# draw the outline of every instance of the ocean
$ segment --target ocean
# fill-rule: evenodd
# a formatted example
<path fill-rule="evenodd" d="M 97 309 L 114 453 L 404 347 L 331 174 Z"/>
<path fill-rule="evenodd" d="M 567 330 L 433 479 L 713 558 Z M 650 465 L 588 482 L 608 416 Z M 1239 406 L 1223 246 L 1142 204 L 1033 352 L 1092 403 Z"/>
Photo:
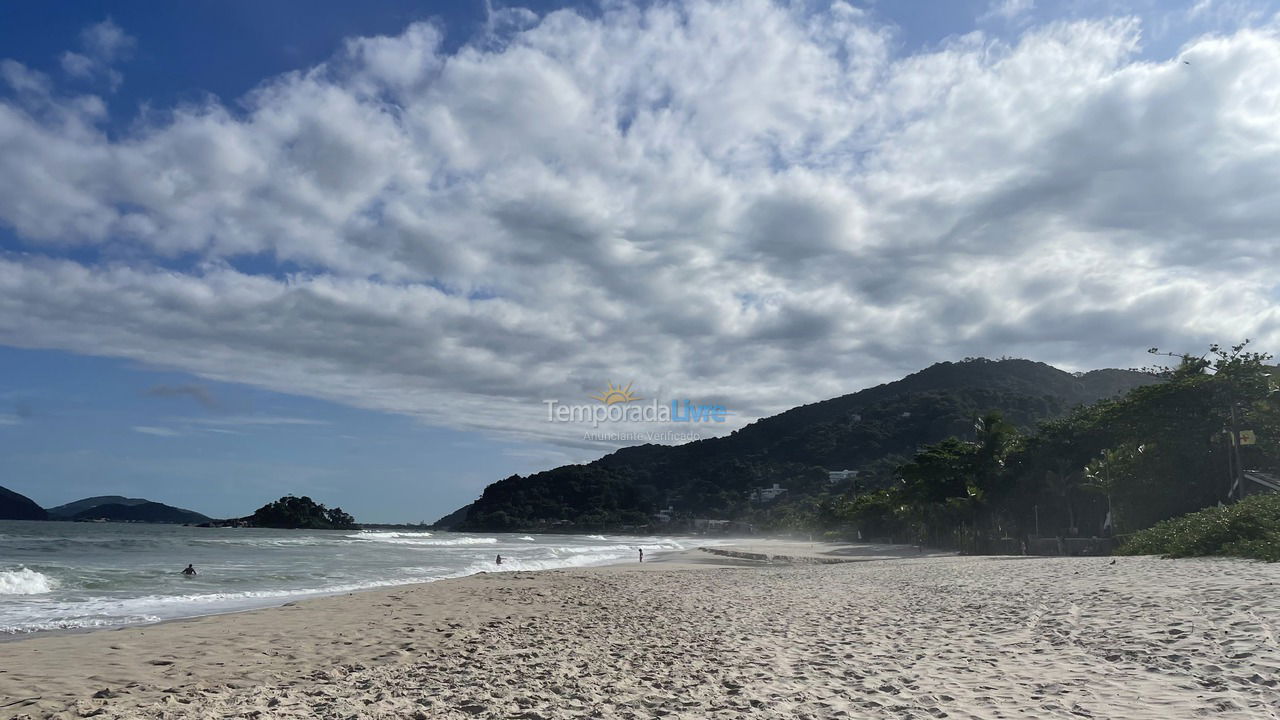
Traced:
<path fill-rule="evenodd" d="M 641 547 L 647 554 L 680 550 L 706 543 L 706 539 L 601 535 L 461 534 L 444 532 L 326 531 L 211 528 L 137 524 L 0 521 L 0 634 L 10 635 L 49 630 L 112 627 L 236 611 L 282 604 L 294 599 L 465 576 L 479 572 L 537 570 L 610 564 L 635 560 Z M 199 574 L 191 578 L 180 573 L 190 562 Z M 494 564 L 497 554 L 504 558 L 501 566 Z"/>

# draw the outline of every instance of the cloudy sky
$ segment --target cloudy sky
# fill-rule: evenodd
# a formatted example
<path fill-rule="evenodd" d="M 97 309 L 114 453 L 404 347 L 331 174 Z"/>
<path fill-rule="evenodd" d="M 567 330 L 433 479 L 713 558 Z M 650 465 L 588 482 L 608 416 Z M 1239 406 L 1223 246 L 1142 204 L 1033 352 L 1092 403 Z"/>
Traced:
<path fill-rule="evenodd" d="M 472 498 L 489 480 L 598 456 L 617 443 L 588 441 L 580 424 L 547 423 L 545 399 L 584 404 L 611 383 L 630 383 L 641 398 L 723 403 L 731 422 L 696 429 L 709 436 L 798 404 L 850 392 L 942 361 L 977 355 L 1030 357 L 1071 370 L 1147 364 L 1147 346 L 1189 349 L 1250 337 L 1265 351 L 1280 348 L 1280 19 L 1276 2 L 1060 0 L 819 2 L 545 3 L 307 2 L 303 20 L 282 3 L 57 6 L 25 0 L 0 6 L 0 483 L 50 505 L 97 493 L 137 494 L 219 515 L 239 514 L 285 492 L 309 493 L 369 520 L 429 520 Z"/>

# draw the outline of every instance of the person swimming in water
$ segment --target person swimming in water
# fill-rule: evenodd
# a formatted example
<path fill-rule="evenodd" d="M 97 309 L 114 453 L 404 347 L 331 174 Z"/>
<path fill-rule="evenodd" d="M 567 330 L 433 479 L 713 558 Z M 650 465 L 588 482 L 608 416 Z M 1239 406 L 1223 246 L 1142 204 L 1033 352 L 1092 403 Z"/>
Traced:
<path fill-rule="evenodd" d="M 182 572 L 183 575 L 190 576 L 194 576 L 198 574 L 194 569 L 192 564 L 189 564 Z"/>
<path fill-rule="evenodd" d="M 500 554 L 496 556 L 496 563 L 497 565 L 501 565 L 503 561 L 501 556 Z"/>

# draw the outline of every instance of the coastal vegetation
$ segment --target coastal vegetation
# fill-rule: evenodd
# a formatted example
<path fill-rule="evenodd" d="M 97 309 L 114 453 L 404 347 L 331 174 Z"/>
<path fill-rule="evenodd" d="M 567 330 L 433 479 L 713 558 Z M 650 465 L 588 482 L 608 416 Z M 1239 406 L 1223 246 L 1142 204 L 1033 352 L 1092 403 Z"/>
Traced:
<path fill-rule="evenodd" d="M 1157 554 L 1169 557 L 1218 556 L 1234 556 L 1280 563 L 1280 493 L 1250 497 L 1230 506 L 1215 506 L 1174 519 L 1163 521 L 1126 539 L 1119 550 L 1121 554 L 1136 555 Z"/>
<path fill-rule="evenodd" d="M 471 530 L 537 530 L 551 527 L 578 530 L 617 530 L 651 524 L 655 513 L 670 508 L 674 517 L 743 520 L 764 529 L 811 529 L 814 503 L 825 498 L 849 498 L 893 486 L 897 471 L 922 447 L 954 437 L 971 438 L 975 417 L 997 410 L 1006 423 L 1027 432 L 1042 421 L 1062 416 L 1073 408 L 1160 380 L 1147 374 L 1121 370 L 1104 370 L 1074 374 L 1028 360 L 971 358 L 959 363 L 939 363 L 903 379 L 761 419 L 729 435 L 676 446 L 646 445 L 624 448 L 589 464 L 565 466 L 528 476 L 512 476 L 489 486 L 474 504 L 440 521 L 440 526 Z M 777 484 L 788 491 L 770 503 L 752 502 L 753 490 Z M 827 470 L 855 470 L 857 476 L 832 484 Z"/>
<path fill-rule="evenodd" d="M 1041 423 L 1033 432 L 1022 434 L 993 412 L 979 417 L 971 441 L 951 439 L 924 448 L 898 470 L 894 484 L 869 496 L 824 497 L 800 515 L 799 522 L 817 522 L 829 530 L 857 529 L 861 533 L 899 538 L 972 552 L 1004 551 L 1027 537 L 1123 536 L 1240 496 L 1240 468 L 1274 468 L 1280 464 L 1280 410 L 1274 400 L 1275 387 L 1268 355 L 1246 352 L 1244 343 L 1230 348 L 1214 346 L 1205 357 L 1183 357 L 1178 367 L 1150 370 L 1165 382 L 1136 388 L 1122 398 L 1085 405 L 1061 419 Z M 1241 542 L 1256 539 L 1247 533 L 1236 536 Z"/>
<path fill-rule="evenodd" d="M 1033 537 L 1121 537 L 1239 496 L 1240 470 L 1280 468 L 1280 414 L 1268 355 L 1247 351 L 1247 342 L 1231 347 L 1212 346 L 1204 356 L 1181 356 L 1175 366 L 1071 375 L 1034 362 L 974 360 L 937 365 L 903 380 L 759 421 L 727 437 L 675 447 L 645 446 L 624 449 L 590 464 L 563 467 L 528 477 L 515 476 L 491 485 L 466 511 L 462 528 L 498 530 L 654 528 L 654 512 L 669 507 L 675 516 L 740 520 L 764 531 L 796 531 L 852 539 L 890 539 L 970 552 L 1017 552 Z M 777 483 L 787 491 L 772 502 L 753 502 L 751 490 Z M 832 483 L 828 469 L 856 469 L 856 477 Z"/>
<path fill-rule="evenodd" d="M 328 508 L 306 496 L 298 497 L 288 495 L 261 507 L 248 517 L 241 519 L 240 524 L 244 526 L 281 529 L 358 529 L 355 518 L 338 507 Z"/>

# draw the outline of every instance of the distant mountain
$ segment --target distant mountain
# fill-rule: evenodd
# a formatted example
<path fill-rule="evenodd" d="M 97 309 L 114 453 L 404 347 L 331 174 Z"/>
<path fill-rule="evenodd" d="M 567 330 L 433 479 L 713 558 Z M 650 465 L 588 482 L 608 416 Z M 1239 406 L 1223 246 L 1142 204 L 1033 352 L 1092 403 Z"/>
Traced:
<path fill-rule="evenodd" d="M 46 511 L 30 499 L 0 486 L 0 520 L 43 520 L 47 519 Z"/>
<path fill-rule="evenodd" d="M 441 518 L 431 527 L 442 529 L 447 529 L 461 526 L 466 521 L 468 514 L 473 505 L 469 504 Z"/>
<path fill-rule="evenodd" d="M 71 518 L 83 511 L 102 505 L 113 504 L 130 506 L 143 504 L 150 501 L 140 498 L 128 498 L 121 496 L 112 496 L 108 495 L 86 498 L 48 509 L 49 515 L 54 518 Z"/>
<path fill-rule="evenodd" d="M 143 499 L 114 496 L 101 496 L 93 498 L 88 498 L 54 508 L 49 511 L 51 519 L 72 520 L 105 520 L 113 522 L 135 522 L 180 524 L 187 523 L 196 524 L 209 522 L 210 518 L 200 513 Z"/>
<path fill-rule="evenodd" d="M 490 485 L 460 519 L 457 512 L 440 520 L 441 527 L 471 530 L 529 530 L 545 528 L 598 529 L 647 524 L 655 511 L 671 505 L 677 513 L 726 518 L 742 517 L 751 511 L 751 490 L 779 483 L 791 497 L 817 494 L 829 488 L 826 470 L 858 470 L 858 484 L 869 489 L 889 482 L 895 468 L 912 456 L 917 448 L 949 437 L 972 438 L 975 418 L 987 410 L 998 410 L 1013 424 L 1027 431 L 1041 421 L 1060 417 L 1074 407 L 1123 394 L 1136 387 L 1159 381 L 1146 373 L 1104 369 L 1076 375 L 1034 361 L 970 359 L 959 363 L 942 362 L 902 379 L 840 397 L 799 407 L 758 421 L 727 436 L 676 446 L 646 445 L 624 448 L 589 464 L 560 467 L 526 477 L 514 476 Z"/>

